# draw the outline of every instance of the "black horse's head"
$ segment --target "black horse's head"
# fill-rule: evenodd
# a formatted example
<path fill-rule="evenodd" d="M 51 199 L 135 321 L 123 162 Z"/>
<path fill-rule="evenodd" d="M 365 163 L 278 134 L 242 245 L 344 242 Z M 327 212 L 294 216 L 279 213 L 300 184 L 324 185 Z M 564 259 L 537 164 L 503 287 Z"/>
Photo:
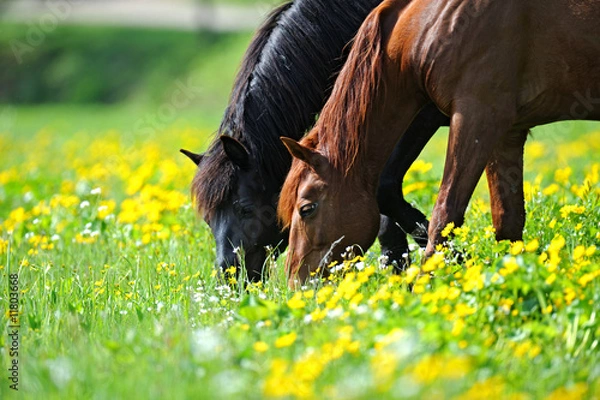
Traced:
<path fill-rule="evenodd" d="M 185 150 L 180 150 L 199 166 L 192 185 L 192 193 L 197 207 L 212 230 L 216 243 L 217 266 L 224 270 L 232 266 L 244 266 L 250 281 L 256 281 L 261 279 L 270 247 L 275 253 L 287 245 L 287 235 L 280 231 L 277 218 L 277 201 L 279 190 L 278 184 L 273 182 L 259 168 L 255 159 L 241 142 L 224 134 L 206 154 L 195 154 Z"/>

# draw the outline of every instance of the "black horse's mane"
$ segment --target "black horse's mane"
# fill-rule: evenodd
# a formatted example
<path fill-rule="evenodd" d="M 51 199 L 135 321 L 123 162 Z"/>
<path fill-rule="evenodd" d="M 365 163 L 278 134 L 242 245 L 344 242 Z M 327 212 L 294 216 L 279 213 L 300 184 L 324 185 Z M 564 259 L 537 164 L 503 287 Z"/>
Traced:
<path fill-rule="evenodd" d="M 342 49 L 350 50 L 347 44 L 368 14 L 381 0 L 297 0 L 282 5 L 273 11 L 257 32 L 246 53 L 233 87 L 229 103 L 218 131 L 218 135 L 228 135 L 238 140 L 246 146 L 257 163 L 262 177 L 280 185 L 288 172 L 292 160 L 278 137 L 287 136 L 298 139 L 314 124 L 316 117 L 329 95 L 333 82 L 345 59 Z M 219 140 L 215 140 L 204 155 L 192 184 L 192 191 L 198 209 L 210 214 L 218 203 L 227 197 L 233 186 L 236 167 L 226 156 Z"/>

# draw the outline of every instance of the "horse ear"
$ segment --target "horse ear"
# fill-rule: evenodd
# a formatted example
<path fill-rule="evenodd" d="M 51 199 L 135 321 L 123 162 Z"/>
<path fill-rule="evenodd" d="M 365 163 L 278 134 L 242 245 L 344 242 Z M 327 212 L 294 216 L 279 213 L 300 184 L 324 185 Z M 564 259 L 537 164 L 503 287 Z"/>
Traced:
<path fill-rule="evenodd" d="M 189 158 L 197 165 L 200 163 L 203 157 L 203 154 L 197 154 L 184 149 L 180 149 L 180 152 L 187 156 Z"/>
<path fill-rule="evenodd" d="M 246 147 L 240 142 L 232 137 L 225 135 L 220 136 L 221 143 L 226 154 L 231 161 L 238 166 L 244 169 L 249 168 L 250 162 L 250 154 Z"/>
<path fill-rule="evenodd" d="M 279 137 L 291 155 L 296 158 L 306 163 L 318 174 L 322 173 L 324 165 L 325 165 L 323 156 L 316 151 L 300 144 L 300 143 L 290 138 L 286 137 Z"/>

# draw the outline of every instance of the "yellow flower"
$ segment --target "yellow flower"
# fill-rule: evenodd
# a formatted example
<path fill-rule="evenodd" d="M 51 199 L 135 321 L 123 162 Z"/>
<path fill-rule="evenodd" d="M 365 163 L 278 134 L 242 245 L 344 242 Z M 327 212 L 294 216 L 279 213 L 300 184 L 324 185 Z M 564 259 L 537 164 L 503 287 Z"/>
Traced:
<path fill-rule="evenodd" d="M 444 266 L 444 257 L 443 253 L 434 253 L 425 263 L 422 267 L 422 271 L 425 272 L 430 272 L 435 270 Z"/>
<path fill-rule="evenodd" d="M 514 256 L 515 256 L 522 253 L 524 248 L 524 244 L 523 241 L 516 241 L 511 244 L 510 254 Z"/>
<path fill-rule="evenodd" d="M 578 279 L 578 283 L 583 287 L 585 288 L 587 285 L 589 283 L 596 278 L 600 276 L 600 270 L 597 270 L 590 273 L 585 274 Z"/>
<path fill-rule="evenodd" d="M 531 359 L 535 358 L 536 357 L 541 353 L 542 349 L 539 345 L 532 345 L 528 353 L 528 357 Z"/>
<path fill-rule="evenodd" d="M 556 277 L 557 277 L 555 273 L 553 273 L 547 277 L 545 281 L 545 282 L 547 285 L 551 285 L 556 279 Z"/>
<path fill-rule="evenodd" d="M 327 301 L 330 297 L 334 291 L 333 287 L 331 286 L 323 286 L 317 293 L 317 304 L 321 304 Z"/>
<path fill-rule="evenodd" d="M 586 252 L 586 250 L 585 246 L 579 245 L 573 250 L 573 258 L 575 261 L 579 261 L 582 259 Z"/>
<path fill-rule="evenodd" d="M 565 289 L 564 290 L 564 298 L 567 305 L 570 305 L 576 297 L 577 295 L 573 289 L 571 288 L 567 288 Z"/>
<path fill-rule="evenodd" d="M 552 305 L 548 305 L 548 306 L 542 309 L 542 314 L 549 314 L 551 313 L 553 309 Z"/>
<path fill-rule="evenodd" d="M 514 300 L 510 299 L 501 299 L 498 304 L 500 310 L 501 310 L 506 314 L 508 314 L 510 311 L 514 303 Z"/>
<path fill-rule="evenodd" d="M 107 217 L 112 214 L 116 207 L 116 202 L 113 200 L 108 200 L 106 201 L 101 201 L 99 206 L 98 209 L 98 215 L 97 213 L 98 218 L 103 220 Z"/>
<path fill-rule="evenodd" d="M 430 383 L 435 381 L 439 378 L 454 379 L 460 379 L 467 375 L 472 368 L 470 360 L 466 357 L 458 356 L 447 357 L 438 355 L 432 355 L 430 356 L 426 356 L 417 363 L 412 369 L 412 376 L 417 382 L 426 383 Z"/>
<path fill-rule="evenodd" d="M 457 336 L 460 335 L 464 328 L 466 324 L 462 318 L 459 318 L 455 320 L 452 327 L 451 333 L 453 336 Z"/>
<path fill-rule="evenodd" d="M 562 387 L 557 389 L 551 393 L 545 400 L 561 400 L 565 399 L 574 400 L 579 400 L 585 398 L 588 391 L 588 384 L 580 382 L 572 386 L 568 387 Z"/>
<path fill-rule="evenodd" d="M 553 183 L 541 191 L 544 196 L 549 196 L 558 192 L 560 188 L 556 183 Z"/>
<path fill-rule="evenodd" d="M 546 149 L 544 144 L 538 141 L 532 141 L 527 144 L 527 150 L 526 150 L 528 157 L 529 157 L 533 160 L 540 158 L 544 156 L 546 152 Z"/>
<path fill-rule="evenodd" d="M 455 227 L 455 226 L 454 222 L 451 222 L 446 225 L 446 227 L 442 230 L 441 235 L 441 236 L 445 238 L 448 237 Z"/>
<path fill-rule="evenodd" d="M 585 255 L 589 257 L 593 255 L 594 254 L 596 250 L 596 246 L 592 245 L 586 249 Z"/>
<path fill-rule="evenodd" d="M 281 336 L 277 338 L 274 344 L 276 348 L 282 348 L 291 346 L 295 342 L 297 338 L 297 334 L 295 332 L 291 332 L 291 333 Z"/>
<path fill-rule="evenodd" d="M 539 240 L 537 239 L 535 239 L 531 241 L 525 246 L 525 251 L 528 252 L 535 252 L 539 247 Z"/>
<path fill-rule="evenodd" d="M 0 255 L 4 254 L 8 251 L 8 247 L 9 243 L 8 240 L 3 240 L 5 239 L 0 238 Z"/>
<path fill-rule="evenodd" d="M 235 266 L 231 266 L 225 270 L 226 273 L 230 275 L 235 275 L 236 273 L 236 268 Z"/>
<path fill-rule="evenodd" d="M 463 303 L 459 303 L 455 306 L 455 310 L 456 314 L 460 317 L 463 317 L 474 314 L 476 312 L 476 308 L 471 307 Z"/>
<path fill-rule="evenodd" d="M 431 170 L 433 166 L 432 163 L 429 163 L 424 161 L 420 159 L 418 159 L 412 164 L 407 173 L 417 172 L 420 173 L 425 173 Z"/>
<path fill-rule="evenodd" d="M 265 381 L 263 390 L 265 395 L 269 397 L 280 397 L 289 396 L 292 392 L 291 386 L 295 385 L 293 379 L 288 375 L 289 363 L 288 361 L 281 359 L 273 359 L 271 363 L 269 374 Z"/>
<path fill-rule="evenodd" d="M 565 246 L 566 241 L 562 235 L 556 235 L 551 242 L 548 248 L 549 258 L 550 258 L 549 262 L 550 266 L 549 265 L 549 270 L 553 270 L 557 268 L 558 264 L 560 261 L 559 253 L 561 249 Z"/>
<path fill-rule="evenodd" d="M 519 267 L 517 260 L 513 257 L 509 257 L 504 260 L 503 264 L 503 268 L 501 268 L 499 272 L 501 276 L 506 276 L 511 274 L 516 271 Z"/>
<path fill-rule="evenodd" d="M 411 265 L 406 271 L 405 282 L 409 284 L 410 284 L 420 272 L 420 268 L 417 267 L 413 265 Z"/>
<path fill-rule="evenodd" d="M 470 389 L 457 398 L 463 400 L 476 400 L 499 399 L 505 397 L 505 387 L 506 385 L 504 381 L 501 377 L 492 377 L 483 381 L 475 383 Z"/>
<path fill-rule="evenodd" d="M 266 343 L 262 341 L 258 341 L 253 344 L 253 349 L 257 352 L 261 353 L 265 352 L 269 349 L 269 345 Z"/>
<path fill-rule="evenodd" d="M 290 309 L 301 309 L 305 307 L 306 306 L 306 302 L 302 299 L 303 294 L 300 292 L 296 292 L 292 298 L 288 300 L 287 304 Z"/>
<path fill-rule="evenodd" d="M 407 185 L 403 187 L 403 191 L 405 195 L 415 191 L 424 189 L 428 186 L 426 182 L 416 182 Z"/>
<path fill-rule="evenodd" d="M 469 292 L 475 289 L 481 290 L 483 288 L 485 279 L 484 275 L 481 273 L 482 269 L 482 265 L 476 265 L 467 269 L 464 276 L 463 281 L 463 289 L 465 292 Z"/>
<path fill-rule="evenodd" d="M 585 207 L 583 206 L 569 205 L 565 205 L 560 209 L 561 217 L 564 219 L 568 218 L 569 214 L 581 214 L 585 211 Z"/>
<path fill-rule="evenodd" d="M 568 184 L 569 180 L 570 175 L 571 177 L 572 170 L 569 166 L 565 168 L 556 170 L 554 175 L 554 179 L 557 183 L 564 184 Z"/>

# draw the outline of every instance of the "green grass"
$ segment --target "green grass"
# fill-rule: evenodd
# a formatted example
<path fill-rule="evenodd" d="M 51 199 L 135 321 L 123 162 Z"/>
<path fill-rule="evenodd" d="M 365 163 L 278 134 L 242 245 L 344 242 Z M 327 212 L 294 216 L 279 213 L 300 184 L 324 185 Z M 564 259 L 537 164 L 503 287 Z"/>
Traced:
<path fill-rule="evenodd" d="M 281 260 L 271 263 L 272 278 L 245 291 L 230 283 L 233 275 L 214 276 L 214 244 L 209 229 L 192 211 L 187 192 L 195 167 L 176 151 L 181 147 L 204 149 L 218 121 L 218 114 L 182 111 L 162 128 L 144 135 L 135 131 L 135 123 L 155 110 L 131 107 L 54 107 L 14 107 L 11 122 L 0 136 L 0 302 L 8 311 L 10 274 L 19 274 L 19 393 L 10 390 L 7 369 L 12 359 L 8 334 L 0 336 L 0 363 L 4 372 L 0 388 L 0 398 L 268 398 L 432 398 L 597 398 L 600 394 L 600 323 L 597 315 L 600 293 L 600 197 L 598 153 L 600 132 L 598 124 L 568 123 L 536 129 L 526 151 L 527 222 L 523 247 L 493 240 L 485 185 L 480 185 L 467 214 L 466 229 L 455 229 L 448 251 L 422 265 L 419 251 L 412 252 L 414 266 L 398 278 L 379 266 L 376 246 L 360 261 L 349 262 L 328 282 L 313 282 L 295 293 L 286 288 Z M 439 182 L 445 147 L 445 132 L 439 132 L 407 178 L 408 198 L 430 215 Z M 3 328 L 9 326 L 9 312 L 0 317 Z"/>

